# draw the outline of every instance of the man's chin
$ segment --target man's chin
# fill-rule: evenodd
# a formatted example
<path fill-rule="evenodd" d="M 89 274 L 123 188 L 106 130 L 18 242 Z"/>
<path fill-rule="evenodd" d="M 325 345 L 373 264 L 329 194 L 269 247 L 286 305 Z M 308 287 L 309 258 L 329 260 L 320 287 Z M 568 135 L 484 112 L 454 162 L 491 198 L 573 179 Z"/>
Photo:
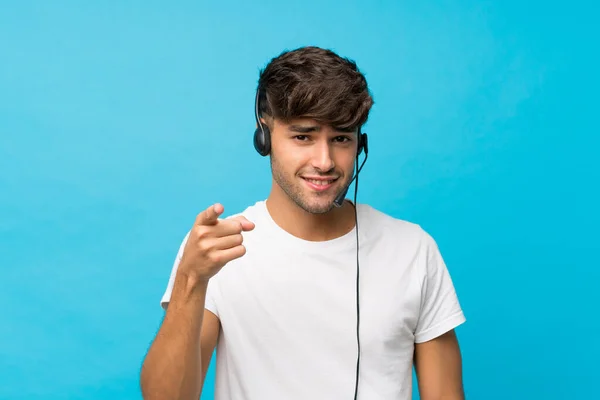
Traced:
<path fill-rule="evenodd" d="M 310 195 L 304 197 L 303 201 L 299 202 L 301 207 L 306 211 L 313 214 L 322 214 L 326 213 L 330 211 L 335 207 L 334 202 L 336 197 L 333 192 L 333 194 L 323 195 L 319 195 L 315 196 L 314 194 Z"/>
<path fill-rule="evenodd" d="M 318 215 L 325 214 L 331 211 L 334 207 L 333 203 L 329 204 L 331 205 L 325 206 L 321 205 L 315 206 L 314 205 L 310 206 L 304 206 L 303 208 L 307 213 Z"/>

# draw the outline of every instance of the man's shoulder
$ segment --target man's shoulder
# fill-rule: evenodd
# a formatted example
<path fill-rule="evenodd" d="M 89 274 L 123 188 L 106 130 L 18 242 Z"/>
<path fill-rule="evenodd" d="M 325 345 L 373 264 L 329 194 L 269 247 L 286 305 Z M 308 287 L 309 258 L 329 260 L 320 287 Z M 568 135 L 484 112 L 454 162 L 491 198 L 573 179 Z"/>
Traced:
<path fill-rule="evenodd" d="M 386 233 L 390 233 L 413 236 L 414 237 L 421 237 L 427 234 L 420 224 L 394 215 L 379 209 L 369 204 L 359 203 L 358 206 L 359 215 L 362 214 L 362 223 L 370 229 L 373 229 L 377 231 L 385 231 Z"/>

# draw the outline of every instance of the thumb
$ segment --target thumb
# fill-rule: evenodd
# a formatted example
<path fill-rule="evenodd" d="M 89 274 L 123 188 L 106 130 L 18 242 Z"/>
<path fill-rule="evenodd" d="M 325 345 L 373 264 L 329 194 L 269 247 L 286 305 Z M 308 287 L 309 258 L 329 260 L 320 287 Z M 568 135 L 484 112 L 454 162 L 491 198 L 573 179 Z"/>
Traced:
<path fill-rule="evenodd" d="M 250 231 L 254 229 L 255 228 L 255 224 L 244 217 L 242 216 L 238 216 L 234 218 L 234 219 L 241 223 L 241 224 L 243 231 Z"/>

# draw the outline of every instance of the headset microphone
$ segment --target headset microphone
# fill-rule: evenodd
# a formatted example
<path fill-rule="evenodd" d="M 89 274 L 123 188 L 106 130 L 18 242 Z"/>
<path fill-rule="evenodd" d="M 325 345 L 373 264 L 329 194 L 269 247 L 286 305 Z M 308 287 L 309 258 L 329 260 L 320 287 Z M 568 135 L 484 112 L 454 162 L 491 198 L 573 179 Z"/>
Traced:
<path fill-rule="evenodd" d="M 336 197 L 333 204 L 337 207 L 341 207 L 349 189 L 349 187 L 354 180 L 354 178 L 353 178 L 343 191 Z"/>
<path fill-rule="evenodd" d="M 359 133 L 359 145 L 357 155 L 357 163 L 358 161 L 358 157 L 361 151 L 364 150 L 365 158 L 352 179 L 346 186 L 346 187 L 335 199 L 333 204 L 337 207 L 341 207 L 349 189 L 353 181 L 357 178 L 359 173 L 367 159 L 368 155 L 368 144 L 367 133 Z"/>

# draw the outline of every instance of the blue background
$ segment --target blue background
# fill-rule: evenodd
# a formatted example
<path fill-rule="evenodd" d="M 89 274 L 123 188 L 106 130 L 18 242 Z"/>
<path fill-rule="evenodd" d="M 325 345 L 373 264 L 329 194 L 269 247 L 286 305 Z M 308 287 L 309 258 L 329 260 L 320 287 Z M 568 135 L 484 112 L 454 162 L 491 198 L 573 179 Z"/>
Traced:
<path fill-rule="evenodd" d="M 254 91 L 259 69 L 282 50 L 310 44 L 328 47 L 356 60 L 367 76 L 376 101 L 366 130 L 370 135 L 370 156 L 361 177 L 359 199 L 395 216 L 421 224 L 437 240 L 453 277 L 469 322 L 459 329 L 464 361 L 465 388 L 469 399 L 579 399 L 596 397 L 600 355 L 598 230 L 599 216 L 598 36 L 593 2 L 491 1 L 351 1 L 169 2 L 148 0 L 119 2 L 2 2 L 0 9 L 0 369 L 0 399 L 139 399 L 138 378 L 141 361 L 163 315 L 159 305 L 179 243 L 199 211 L 219 200 L 230 215 L 267 196 L 271 177 L 267 162 L 252 149 Z M 212 399 L 212 385 L 207 386 L 203 399 Z"/>

